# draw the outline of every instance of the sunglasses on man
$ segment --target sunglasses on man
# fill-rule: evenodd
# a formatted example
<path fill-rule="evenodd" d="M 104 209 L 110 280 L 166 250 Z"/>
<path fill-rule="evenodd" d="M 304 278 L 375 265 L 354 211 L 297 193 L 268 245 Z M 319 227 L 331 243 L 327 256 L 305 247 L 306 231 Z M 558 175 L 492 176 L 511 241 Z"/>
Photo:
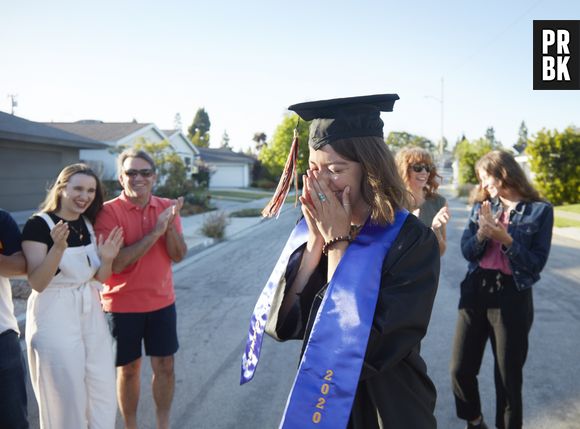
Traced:
<path fill-rule="evenodd" d="M 139 175 L 145 178 L 148 178 L 154 175 L 154 170 L 152 169 L 131 169 L 124 171 L 124 173 L 127 177 L 133 178 L 138 176 Z"/>
<path fill-rule="evenodd" d="M 409 167 L 414 171 L 414 172 L 419 173 L 423 171 L 424 170 L 428 173 L 430 173 L 433 167 L 431 165 L 425 164 L 414 164 Z"/>

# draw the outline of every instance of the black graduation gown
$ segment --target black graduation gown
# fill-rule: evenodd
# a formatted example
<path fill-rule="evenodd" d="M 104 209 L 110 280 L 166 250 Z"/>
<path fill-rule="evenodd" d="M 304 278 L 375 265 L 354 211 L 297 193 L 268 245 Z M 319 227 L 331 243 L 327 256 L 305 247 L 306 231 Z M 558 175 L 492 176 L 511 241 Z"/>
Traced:
<path fill-rule="evenodd" d="M 348 425 L 352 429 L 436 429 L 436 421 L 433 414 L 436 397 L 436 390 L 427 373 L 425 364 L 419 353 L 421 341 L 427 330 L 438 283 L 440 260 L 438 243 L 432 231 L 424 226 L 415 216 L 409 215 L 383 263 L 380 290 L 363 366 Z M 303 339 L 306 344 L 326 287 L 327 259 L 323 256 L 320 265 L 312 275 L 294 307 L 284 316 L 278 313 L 287 285 L 292 284 L 298 270 L 304 249 L 303 245 L 290 258 L 285 277 L 276 291 L 266 329 L 268 334 L 280 341 L 291 339 Z"/>

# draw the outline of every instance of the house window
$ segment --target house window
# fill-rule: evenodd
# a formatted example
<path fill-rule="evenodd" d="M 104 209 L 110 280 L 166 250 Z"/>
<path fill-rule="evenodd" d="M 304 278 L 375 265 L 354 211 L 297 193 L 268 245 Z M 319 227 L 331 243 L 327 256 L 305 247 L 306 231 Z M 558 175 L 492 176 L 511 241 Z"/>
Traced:
<path fill-rule="evenodd" d="M 191 158 L 189 157 L 185 157 L 184 160 L 186 166 L 190 166 L 191 164 Z"/>

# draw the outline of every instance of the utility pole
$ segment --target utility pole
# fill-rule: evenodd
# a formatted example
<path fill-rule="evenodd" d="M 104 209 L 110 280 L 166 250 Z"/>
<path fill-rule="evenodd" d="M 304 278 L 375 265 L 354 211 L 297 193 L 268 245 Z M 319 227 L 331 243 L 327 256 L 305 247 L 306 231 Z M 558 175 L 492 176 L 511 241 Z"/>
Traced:
<path fill-rule="evenodd" d="M 444 79 L 445 78 L 441 77 L 441 90 L 440 97 L 430 96 L 425 96 L 425 98 L 430 98 L 440 103 L 440 140 L 438 146 L 438 153 L 441 158 L 444 150 Z"/>
<path fill-rule="evenodd" d="M 10 98 L 11 102 L 11 115 L 14 115 L 15 109 L 18 105 L 17 99 L 17 95 L 15 94 L 8 94 L 8 96 L 6 97 Z"/>

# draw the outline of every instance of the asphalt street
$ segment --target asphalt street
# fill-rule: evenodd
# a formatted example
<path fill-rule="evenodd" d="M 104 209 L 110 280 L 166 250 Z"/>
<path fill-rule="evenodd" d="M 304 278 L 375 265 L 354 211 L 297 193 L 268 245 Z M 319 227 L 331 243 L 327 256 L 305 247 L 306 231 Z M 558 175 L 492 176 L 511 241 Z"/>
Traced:
<path fill-rule="evenodd" d="M 265 339 L 261 360 L 254 381 L 239 387 L 240 363 L 250 316 L 257 298 L 297 218 L 298 211 L 294 208 L 282 214 L 279 219 L 260 223 L 233 238 L 197 254 L 175 272 L 180 349 L 176 356 L 176 390 L 172 413 L 172 428 L 231 428 L 248 429 L 277 427 L 296 371 L 300 346 L 299 342 L 277 343 L 269 338 Z M 524 377 L 525 428 L 530 429 L 576 429 L 580 427 L 580 383 L 578 351 L 580 347 L 580 290 L 579 243 L 554 236 L 550 258 L 541 280 L 534 288 L 535 319 L 530 338 L 530 349 Z M 456 317 L 459 285 L 466 271 L 466 263 L 460 253 L 459 240 L 467 218 L 465 204 L 451 200 L 452 219 L 449 224 L 447 253 L 443 258 L 439 288 L 428 333 L 423 343 L 422 352 L 439 393 L 436 411 L 440 429 L 464 428 L 464 424 L 456 419 L 448 374 L 449 359 Z M 494 422 L 495 404 L 491 351 L 488 347 L 481 370 L 480 383 L 484 413 L 488 422 Z M 150 367 L 147 363 L 144 367 L 139 410 L 140 429 L 155 428 L 154 406 L 149 387 Z M 37 427 L 35 399 L 30 395 L 32 428 Z M 119 416 L 116 428 L 123 427 Z"/>

